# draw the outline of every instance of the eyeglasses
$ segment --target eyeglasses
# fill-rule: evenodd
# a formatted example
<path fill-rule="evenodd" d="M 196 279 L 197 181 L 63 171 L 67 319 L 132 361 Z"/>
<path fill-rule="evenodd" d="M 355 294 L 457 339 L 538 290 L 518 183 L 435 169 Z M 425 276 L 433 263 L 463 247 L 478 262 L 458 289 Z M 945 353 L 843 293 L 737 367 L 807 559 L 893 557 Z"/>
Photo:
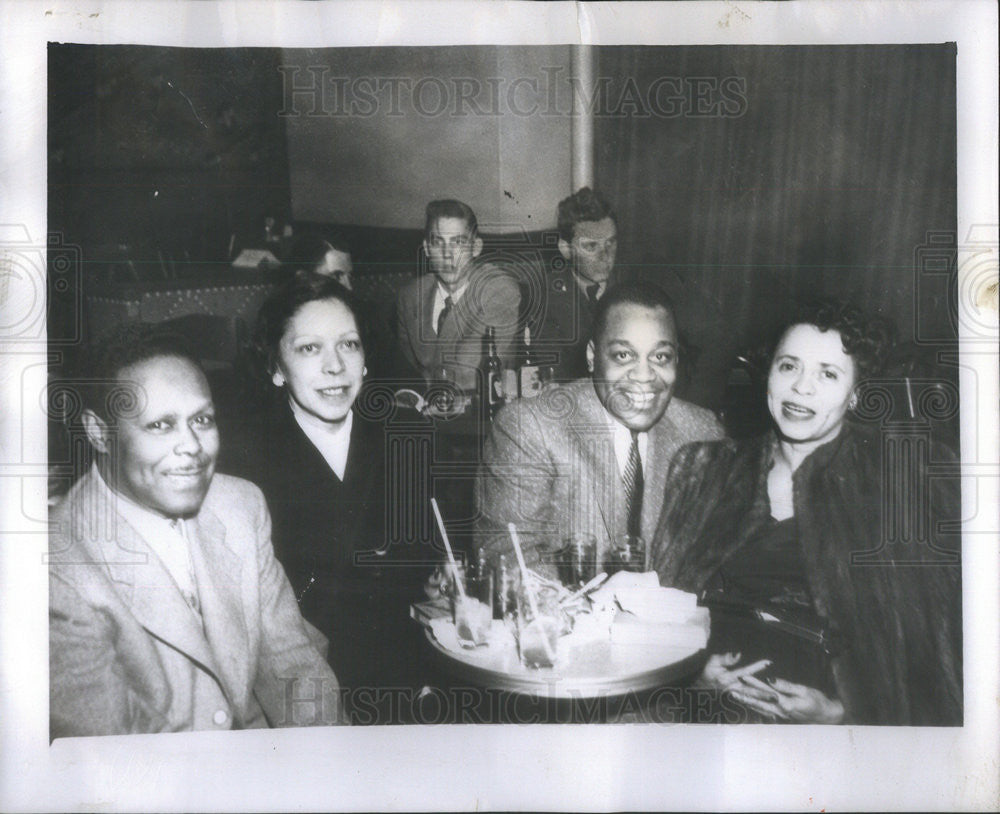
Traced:
<path fill-rule="evenodd" d="M 597 254 L 602 248 L 607 254 L 613 251 L 617 248 L 618 242 L 617 237 L 612 237 L 602 241 L 600 240 L 584 238 L 576 238 L 574 241 L 580 250 L 587 254 Z"/>

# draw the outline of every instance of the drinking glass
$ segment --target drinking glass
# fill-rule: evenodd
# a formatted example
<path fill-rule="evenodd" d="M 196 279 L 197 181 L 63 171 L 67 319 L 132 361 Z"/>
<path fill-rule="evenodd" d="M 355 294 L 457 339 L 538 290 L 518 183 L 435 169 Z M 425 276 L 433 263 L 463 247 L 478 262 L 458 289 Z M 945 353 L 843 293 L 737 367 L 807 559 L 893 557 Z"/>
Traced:
<path fill-rule="evenodd" d="M 597 543 L 594 536 L 582 534 L 575 534 L 563 540 L 563 546 L 555 552 L 554 557 L 558 576 L 563 585 L 573 590 L 581 587 L 596 576 L 598 572 L 597 551 Z"/>
<path fill-rule="evenodd" d="M 517 635 L 519 652 L 522 663 L 529 668 L 543 668 L 555 666 L 559 638 L 563 630 L 564 620 L 557 594 L 554 590 L 542 587 L 534 583 L 530 584 L 522 583 L 517 595 Z M 534 593 L 534 603 L 529 596 L 529 591 Z"/>
<path fill-rule="evenodd" d="M 458 575 L 465 590 L 464 596 L 456 589 L 451 592 L 453 618 L 459 642 L 463 648 L 471 648 L 487 643 L 493 616 L 493 575 L 489 569 L 467 568 L 460 567 Z"/>
<path fill-rule="evenodd" d="M 609 576 L 619 571 L 642 572 L 646 571 L 646 546 L 642 537 L 626 534 L 614 539 L 612 546 L 605 555 L 604 570 Z"/>

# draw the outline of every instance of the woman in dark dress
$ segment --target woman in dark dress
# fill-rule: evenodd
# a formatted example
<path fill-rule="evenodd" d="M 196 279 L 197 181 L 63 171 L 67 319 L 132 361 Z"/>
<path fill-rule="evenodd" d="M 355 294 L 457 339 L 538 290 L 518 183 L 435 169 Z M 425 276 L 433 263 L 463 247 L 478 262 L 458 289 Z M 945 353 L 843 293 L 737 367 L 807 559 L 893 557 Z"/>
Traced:
<path fill-rule="evenodd" d="M 927 466 L 953 463 L 953 456 L 920 435 L 895 448 L 882 432 L 845 419 L 856 405 L 858 383 L 878 371 L 892 336 L 885 322 L 869 320 L 847 304 L 827 302 L 806 311 L 783 331 L 770 364 L 766 398 L 774 429 L 759 439 L 693 444 L 681 449 L 672 463 L 651 557 L 662 583 L 698 592 L 712 609 L 711 656 L 701 680 L 722 692 L 722 718 L 731 721 L 748 712 L 752 720 L 909 725 L 962 725 L 962 651 L 958 476 L 930 477 Z M 917 518 L 909 539 L 904 539 L 909 518 Z"/>
<path fill-rule="evenodd" d="M 409 617 L 409 603 L 421 598 L 421 586 L 432 565 L 422 566 L 430 550 L 426 545 L 391 543 L 387 536 L 387 521 L 405 508 L 405 496 L 390 493 L 390 482 L 419 483 L 420 473 L 403 472 L 391 461 L 392 478 L 387 476 L 386 430 L 382 421 L 367 420 L 358 406 L 366 373 L 363 329 L 352 293 L 331 278 L 298 274 L 261 306 L 255 337 L 277 397 L 266 412 L 256 453 L 244 475 L 260 485 L 270 506 L 276 555 L 286 570 L 304 616 L 330 638 L 330 661 L 348 694 L 345 705 L 375 709 L 374 697 L 388 687 L 411 687 L 418 684 L 419 631 Z"/>

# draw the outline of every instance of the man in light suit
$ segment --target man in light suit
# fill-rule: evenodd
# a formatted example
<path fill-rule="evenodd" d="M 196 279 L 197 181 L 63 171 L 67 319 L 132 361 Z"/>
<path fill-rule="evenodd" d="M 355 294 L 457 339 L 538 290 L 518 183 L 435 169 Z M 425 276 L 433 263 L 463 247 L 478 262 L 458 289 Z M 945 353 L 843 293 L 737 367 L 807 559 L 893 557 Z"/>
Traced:
<path fill-rule="evenodd" d="M 261 491 L 250 482 L 213 473 L 220 443 L 208 381 L 182 340 L 152 326 L 129 326 L 104 343 L 92 361 L 82 423 L 98 459 L 53 512 L 49 560 L 50 656 L 50 737 L 340 723 L 338 685 L 317 644 L 323 638 L 303 621 L 287 578 L 272 554 L 269 515 Z"/>
<path fill-rule="evenodd" d="M 498 353 L 507 366 L 514 366 L 514 345 L 518 324 L 520 290 L 513 276 L 494 265 L 479 260 L 483 247 L 474 211 L 458 200 L 437 200 L 427 204 L 423 247 L 432 273 L 423 275 L 401 288 L 397 298 L 397 339 L 400 353 L 407 367 L 428 383 L 450 378 L 459 389 L 470 391 L 477 386 L 477 372 L 483 361 L 484 338 L 492 326 L 495 332 Z"/>
<path fill-rule="evenodd" d="M 612 546 L 627 534 L 650 540 L 659 514 L 667 468 L 677 448 L 688 442 L 721 438 L 722 431 L 712 412 L 672 397 L 677 367 L 678 341 L 673 309 L 664 291 L 649 283 L 628 283 L 610 288 L 596 308 L 592 338 L 585 349 L 591 377 L 545 389 L 538 398 L 515 401 L 500 411 L 486 443 L 477 498 L 478 512 L 477 546 L 491 559 L 505 553 L 511 563 L 513 554 L 505 525 L 516 523 L 528 566 L 549 577 L 557 574 L 552 553 L 574 534 L 594 537 L 600 558 L 606 559 Z"/>

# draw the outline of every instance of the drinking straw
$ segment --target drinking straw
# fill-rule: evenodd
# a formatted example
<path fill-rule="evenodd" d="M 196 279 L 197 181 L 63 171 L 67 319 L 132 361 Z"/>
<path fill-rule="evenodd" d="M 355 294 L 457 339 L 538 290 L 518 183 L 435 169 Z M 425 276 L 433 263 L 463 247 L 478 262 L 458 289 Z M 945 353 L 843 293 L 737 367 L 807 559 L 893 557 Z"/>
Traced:
<path fill-rule="evenodd" d="M 446 550 L 447 555 L 454 574 L 457 589 L 462 599 L 466 598 L 465 590 L 462 582 L 457 563 L 454 556 L 445 527 L 436 499 L 432 496 L 431 500 L 432 508 L 435 515 Z"/>
<path fill-rule="evenodd" d="M 508 527 L 517 559 L 521 570 L 527 596 L 534 619 L 539 620 L 540 616 L 537 601 L 534 590 L 535 586 L 532 574 L 528 571 L 515 525 L 511 522 Z M 541 637 L 546 653 L 551 663 L 556 661 L 547 637 L 544 633 Z"/>
<path fill-rule="evenodd" d="M 538 618 L 539 614 L 536 597 L 534 591 L 534 583 L 528 570 L 526 564 L 516 528 L 514 523 L 508 523 L 508 529 L 510 534 L 517 559 L 525 582 L 527 586 L 527 593 L 532 612 L 535 618 Z"/>
<path fill-rule="evenodd" d="M 601 572 L 594 577 L 578 590 L 562 600 L 561 604 L 569 603 L 591 591 L 604 581 L 608 576 L 606 572 Z"/>

